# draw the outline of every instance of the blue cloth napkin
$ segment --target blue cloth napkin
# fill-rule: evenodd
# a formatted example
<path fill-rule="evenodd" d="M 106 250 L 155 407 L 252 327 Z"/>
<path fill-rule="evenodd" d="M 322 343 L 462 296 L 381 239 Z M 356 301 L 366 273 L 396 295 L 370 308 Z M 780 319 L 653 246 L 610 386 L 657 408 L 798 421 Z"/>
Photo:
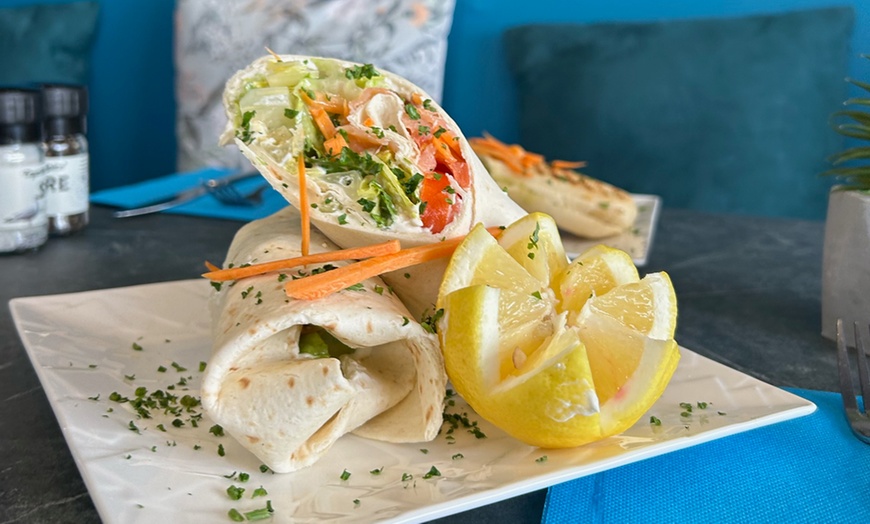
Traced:
<path fill-rule="evenodd" d="M 193 187 L 209 179 L 230 174 L 236 170 L 217 168 L 207 168 L 197 171 L 174 174 L 131 185 L 99 191 L 90 195 L 91 203 L 118 207 L 124 209 L 136 208 L 163 201 L 186 189 Z M 262 203 L 256 206 L 229 206 L 222 204 L 209 194 L 162 212 L 206 217 L 248 221 L 265 217 L 288 205 L 287 201 L 277 192 L 269 187 L 263 194 Z M 260 177 L 254 177 L 234 183 L 240 192 L 244 194 L 254 190 L 266 182 Z"/>
<path fill-rule="evenodd" d="M 543 523 L 609 522 L 747 522 L 870 522 L 870 447 L 853 437 L 843 413 L 841 396 L 835 393 L 790 389 L 794 393 L 815 403 L 818 409 L 811 415 L 764 427 L 553 486 L 548 492 L 543 515 Z"/>

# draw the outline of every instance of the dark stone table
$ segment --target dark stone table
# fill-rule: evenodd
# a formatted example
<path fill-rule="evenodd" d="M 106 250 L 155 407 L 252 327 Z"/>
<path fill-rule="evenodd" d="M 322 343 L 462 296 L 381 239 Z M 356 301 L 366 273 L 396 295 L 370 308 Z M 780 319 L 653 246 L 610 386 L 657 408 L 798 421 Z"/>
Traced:
<path fill-rule="evenodd" d="M 46 397 L 13 326 L 7 303 L 13 297 L 73 292 L 198 277 L 204 260 L 221 261 L 239 222 L 166 215 L 155 215 L 123 220 L 112 219 L 107 209 L 93 208 L 91 225 L 79 236 L 51 240 L 36 253 L 0 257 L 0 431 L 0 523 L 81 523 L 100 522 Z M 834 391 L 836 387 L 834 343 L 819 335 L 823 223 L 715 214 L 664 209 L 646 271 L 666 270 L 671 276 L 679 298 L 678 342 L 696 352 L 775 385 Z M 453 522 L 538 522 L 545 494 L 543 490 L 444 519 Z"/>

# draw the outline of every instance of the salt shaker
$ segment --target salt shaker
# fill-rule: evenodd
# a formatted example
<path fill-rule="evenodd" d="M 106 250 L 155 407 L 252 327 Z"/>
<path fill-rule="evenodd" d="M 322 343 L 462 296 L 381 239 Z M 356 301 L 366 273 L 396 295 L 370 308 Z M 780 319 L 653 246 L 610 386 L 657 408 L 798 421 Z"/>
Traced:
<path fill-rule="evenodd" d="M 88 143 L 86 138 L 87 90 L 81 86 L 52 84 L 42 86 L 44 120 L 43 131 L 46 159 L 46 174 L 45 187 L 50 234 L 59 236 L 71 234 L 84 229 L 89 220 L 89 162 Z"/>
<path fill-rule="evenodd" d="M 44 154 L 41 142 L 40 123 L 40 95 L 38 91 L 23 89 L 0 89 L 0 253 L 20 252 L 36 248 L 45 243 L 48 237 L 48 223 L 44 190 L 42 186 L 45 176 Z"/>

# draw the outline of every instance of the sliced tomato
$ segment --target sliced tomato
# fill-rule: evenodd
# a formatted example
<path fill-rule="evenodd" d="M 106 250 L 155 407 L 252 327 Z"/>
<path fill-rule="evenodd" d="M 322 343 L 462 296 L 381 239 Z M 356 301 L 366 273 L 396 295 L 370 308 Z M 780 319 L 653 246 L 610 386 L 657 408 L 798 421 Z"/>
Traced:
<path fill-rule="evenodd" d="M 445 190 L 449 185 L 449 177 L 442 173 L 433 172 L 426 175 L 422 183 L 420 199 L 426 203 L 421 219 L 425 227 L 435 234 L 440 233 L 453 219 L 458 210 L 459 203 L 455 195 L 448 194 Z"/>

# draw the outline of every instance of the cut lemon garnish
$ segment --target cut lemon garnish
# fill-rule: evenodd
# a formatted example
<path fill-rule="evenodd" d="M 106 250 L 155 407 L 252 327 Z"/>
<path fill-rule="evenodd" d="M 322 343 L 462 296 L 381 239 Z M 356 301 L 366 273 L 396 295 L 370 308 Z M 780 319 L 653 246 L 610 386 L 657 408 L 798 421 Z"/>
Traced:
<path fill-rule="evenodd" d="M 533 213 L 508 226 L 497 242 L 480 225 L 475 227 L 452 256 L 440 289 L 437 306 L 445 311 L 438 325 L 447 372 L 458 393 L 484 418 L 525 443 L 545 447 L 573 447 L 624 431 L 638 420 L 660 396 L 679 362 L 679 350 L 673 338 L 678 307 L 671 282 L 665 273 L 653 273 L 641 280 L 629 256 L 618 250 L 598 245 L 568 264 L 554 221 L 548 215 Z"/>

